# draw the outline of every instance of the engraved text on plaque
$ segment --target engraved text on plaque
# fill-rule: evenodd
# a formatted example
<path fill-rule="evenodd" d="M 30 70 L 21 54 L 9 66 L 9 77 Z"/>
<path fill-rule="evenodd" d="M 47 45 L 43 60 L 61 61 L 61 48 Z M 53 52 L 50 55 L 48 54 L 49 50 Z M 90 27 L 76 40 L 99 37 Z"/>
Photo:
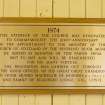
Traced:
<path fill-rule="evenodd" d="M 8 89 L 10 88 L 17 89 L 21 88 L 26 89 L 35 89 L 39 88 L 44 89 L 44 88 L 59 89 L 57 88 L 63 89 L 67 89 L 88 88 L 104 88 L 105 86 L 105 25 L 103 24 L 88 24 L 84 23 L 80 24 L 76 23 L 75 24 L 69 23 L 32 23 L 28 23 L 20 24 L 22 23 L 6 24 L 2 24 L 4 23 L 0 24 L 0 89 Z"/>

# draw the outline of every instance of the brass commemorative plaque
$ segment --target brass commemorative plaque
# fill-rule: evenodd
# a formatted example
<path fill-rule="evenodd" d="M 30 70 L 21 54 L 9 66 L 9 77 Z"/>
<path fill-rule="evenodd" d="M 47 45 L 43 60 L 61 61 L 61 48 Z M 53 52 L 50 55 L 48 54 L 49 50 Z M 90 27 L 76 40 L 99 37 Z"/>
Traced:
<path fill-rule="evenodd" d="M 105 88 L 105 24 L 103 23 L 81 23 L 77 22 L 77 23 L 68 22 L 64 23 L 63 21 L 61 22 L 45 22 L 47 21 L 39 22 L 26 22 L 13 22 L 7 21 L 5 22 L 1 22 L 0 25 L 0 89 L 3 90 L 22 90 L 20 89 L 27 90 L 46 90 L 46 89 L 54 91 L 55 90 L 75 90 L 96 90 L 94 89 L 104 90 Z"/>

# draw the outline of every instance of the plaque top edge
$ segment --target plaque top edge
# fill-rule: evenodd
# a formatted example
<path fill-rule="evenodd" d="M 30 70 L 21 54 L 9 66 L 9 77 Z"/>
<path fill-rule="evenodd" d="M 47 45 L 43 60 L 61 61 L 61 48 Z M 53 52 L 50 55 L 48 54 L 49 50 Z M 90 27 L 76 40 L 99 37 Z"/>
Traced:
<path fill-rule="evenodd" d="M 0 23 L 105 23 L 105 18 L 46 18 L 32 17 L 1 17 L 0 19 Z"/>

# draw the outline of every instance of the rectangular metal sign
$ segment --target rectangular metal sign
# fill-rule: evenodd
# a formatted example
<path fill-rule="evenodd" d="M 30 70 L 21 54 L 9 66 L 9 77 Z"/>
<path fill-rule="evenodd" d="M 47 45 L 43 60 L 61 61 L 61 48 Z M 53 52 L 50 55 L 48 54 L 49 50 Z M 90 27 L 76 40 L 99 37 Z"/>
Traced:
<path fill-rule="evenodd" d="M 60 22 L 56 23 L 48 22 L 39 23 L 25 22 L 24 23 L 18 22 L 19 23 L 11 22 L 3 22 L 5 23 L 0 23 L 0 89 L 8 90 L 9 89 L 24 89 L 29 90 L 33 89 L 33 90 L 37 89 L 41 90 L 46 89 L 56 90 L 57 89 L 65 89 L 63 90 L 69 89 L 73 90 L 80 89 L 105 89 L 105 24 L 95 23 L 66 23 Z"/>

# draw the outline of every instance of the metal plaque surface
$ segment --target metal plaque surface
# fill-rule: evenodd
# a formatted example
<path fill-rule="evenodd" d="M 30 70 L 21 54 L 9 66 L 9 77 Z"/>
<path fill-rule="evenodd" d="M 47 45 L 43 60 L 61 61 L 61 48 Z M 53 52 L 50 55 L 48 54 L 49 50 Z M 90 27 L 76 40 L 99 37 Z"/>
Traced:
<path fill-rule="evenodd" d="M 25 23 L 19 22 L 6 22 L 2 23 L 1 21 L 0 26 L 0 89 L 5 89 L 3 90 L 10 89 L 23 89 L 29 90 L 34 89 L 32 90 L 39 89 L 41 90 L 46 89 L 50 89 L 54 90 L 55 89 L 65 89 L 63 90 L 69 89 L 73 90 L 80 89 L 105 89 L 105 24 L 95 23 L 71 23 L 67 22 L 67 23 L 60 22 L 56 23 L 50 22 L 42 22 L 38 23 L 32 22 L 23 22 Z"/>

